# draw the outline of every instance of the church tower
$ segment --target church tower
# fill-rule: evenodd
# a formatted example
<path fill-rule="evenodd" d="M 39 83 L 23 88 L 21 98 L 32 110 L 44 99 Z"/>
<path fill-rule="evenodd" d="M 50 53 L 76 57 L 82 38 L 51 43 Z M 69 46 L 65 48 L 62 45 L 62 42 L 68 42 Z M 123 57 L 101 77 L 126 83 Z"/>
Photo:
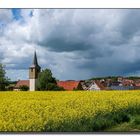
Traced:
<path fill-rule="evenodd" d="M 34 55 L 33 62 L 31 66 L 29 68 L 29 87 L 30 91 L 35 91 L 36 90 L 36 86 L 38 75 L 41 69 L 41 68 L 38 64 L 36 52 L 35 50 Z"/>

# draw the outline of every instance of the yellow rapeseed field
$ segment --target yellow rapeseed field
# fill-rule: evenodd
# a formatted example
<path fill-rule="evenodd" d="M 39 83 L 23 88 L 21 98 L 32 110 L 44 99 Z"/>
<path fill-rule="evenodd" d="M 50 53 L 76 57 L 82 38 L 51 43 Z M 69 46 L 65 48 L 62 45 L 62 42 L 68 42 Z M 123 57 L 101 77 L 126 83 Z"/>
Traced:
<path fill-rule="evenodd" d="M 43 91 L 37 92 L 22 92 L 18 91 L 18 92 L 13 91 L 9 92 L 0 92 L 0 131 L 3 132 L 7 131 L 12 132 L 22 132 L 20 131 L 29 132 L 34 132 L 47 131 L 51 132 L 60 131 L 95 131 L 102 130 L 107 127 L 127 120 L 128 118 L 127 114 L 138 113 L 140 112 L 140 91 L 135 91 L 56 91 L 52 92 L 48 91 L 42 92 Z"/>

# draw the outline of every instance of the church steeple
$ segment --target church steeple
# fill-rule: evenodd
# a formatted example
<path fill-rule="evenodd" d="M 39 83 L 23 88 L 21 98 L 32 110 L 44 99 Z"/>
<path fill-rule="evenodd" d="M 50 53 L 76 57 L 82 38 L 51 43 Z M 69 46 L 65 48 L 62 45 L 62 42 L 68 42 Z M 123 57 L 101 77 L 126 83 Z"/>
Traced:
<path fill-rule="evenodd" d="M 31 67 L 40 67 L 38 64 L 36 52 L 35 50 L 33 60 Z"/>
<path fill-rule="evenodd" d="M 38 64 L 36 52 L 35 50 L 34 54 L 33 63 L 36 67 Z"/>
<path fill-rule="evenodd" d="M 39 71 L 40 73 L 41 68 L 38 64 L 36 52 L 35 50 L 32 64 L 29 68 L 29 75 L 30 87 L 30 91 L 35 91 L 36 89 L 36 85 L 38 77 Z"/>

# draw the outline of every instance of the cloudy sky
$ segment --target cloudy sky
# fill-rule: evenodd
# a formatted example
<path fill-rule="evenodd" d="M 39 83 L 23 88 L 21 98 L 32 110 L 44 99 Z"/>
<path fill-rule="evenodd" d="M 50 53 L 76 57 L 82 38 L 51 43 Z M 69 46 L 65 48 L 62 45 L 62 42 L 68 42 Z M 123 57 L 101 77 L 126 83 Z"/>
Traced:
<path fill-rule="evenodd" d="M 0 63 L 5 64 L 7 75 L 11 80 L 24 79 L 28 79 L 28 67 L 31 65 L 34 51 L 36 48 L 39 64 L 43 68 L 41 69 L 47 68 L 51 69 L 55 77 L 60 80 L 75 79 L 86 79 L 99 76 L 120 75 L 136 75 L 140 76 L 140 9 L 0 9 Z"/>

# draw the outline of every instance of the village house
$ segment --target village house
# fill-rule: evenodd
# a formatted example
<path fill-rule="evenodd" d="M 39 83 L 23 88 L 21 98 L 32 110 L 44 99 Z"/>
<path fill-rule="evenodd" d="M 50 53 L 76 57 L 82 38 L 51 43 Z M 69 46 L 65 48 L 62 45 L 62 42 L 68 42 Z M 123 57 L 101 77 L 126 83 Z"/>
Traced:
<path fill-rule="evenodd" d="M 122 84 L 124 86 L 133 86 L 134 85 L 134 81 L 129 79 L 123 79 Z"/>
<path fill-rule="evenodd" d="M 139 89 L 140 87 L 140 85 L 135 83 L 137 82 L 135 80 L 131 80 L 126 78 L 120 77 L 117 78 L 119 79 L 115 82 L 110 82 L 110 85 L 108 86 L 110 89 L 111 90 L 132 90 Z"/>
<path fill-rule="evenodd" d="M 136 87 L 140 87 L 140 80 L 136 80 L 134 83 L 134 84 Z"/>
<path fill-rule="evenodd" d="M 74 90 L 83 90 L 83 88 L 81 84 L 81 81 L 68 80 L 66 81 L 57 81 L 57 85 L 60 87 L 63 87 L 64 89 L 69 91 Z"/>
<path fill-rule="evenodd" d="M 21 86 L 25 86 L 29 87 L 29 80 L 18 80 L 16 84 L 17 85 L 15 85 L 13 90 L 18 91 L 19 91 Z"/>
<path fill-rule="evenodd" d="M 134 80 L 134 85 L 135 89 L 140 89 L 140 79 L 136 79 L 138 80 Z"/>
<path fill-rule="evenodd" d="M 88 80 L 86 81 L 81 82 L 83 89 L 84 90 L 91 90 L 89 91 L 96 90 L 107 90 L 107 87 L 106 87 L 102 84 L 103 83 L 98 80 Z"/>
<path fill-rule="evenodd" d="M 123 81 L 123 77 L 119 76 L 117 79 L 118 82 L 122 82 Z"/>
<path fill-rule="evenodd" d="M 134 90 L 136 88 L 133 86 L 129 86 L 117 85 L 112 85 L 108 88 L 111 90 Z"/>

